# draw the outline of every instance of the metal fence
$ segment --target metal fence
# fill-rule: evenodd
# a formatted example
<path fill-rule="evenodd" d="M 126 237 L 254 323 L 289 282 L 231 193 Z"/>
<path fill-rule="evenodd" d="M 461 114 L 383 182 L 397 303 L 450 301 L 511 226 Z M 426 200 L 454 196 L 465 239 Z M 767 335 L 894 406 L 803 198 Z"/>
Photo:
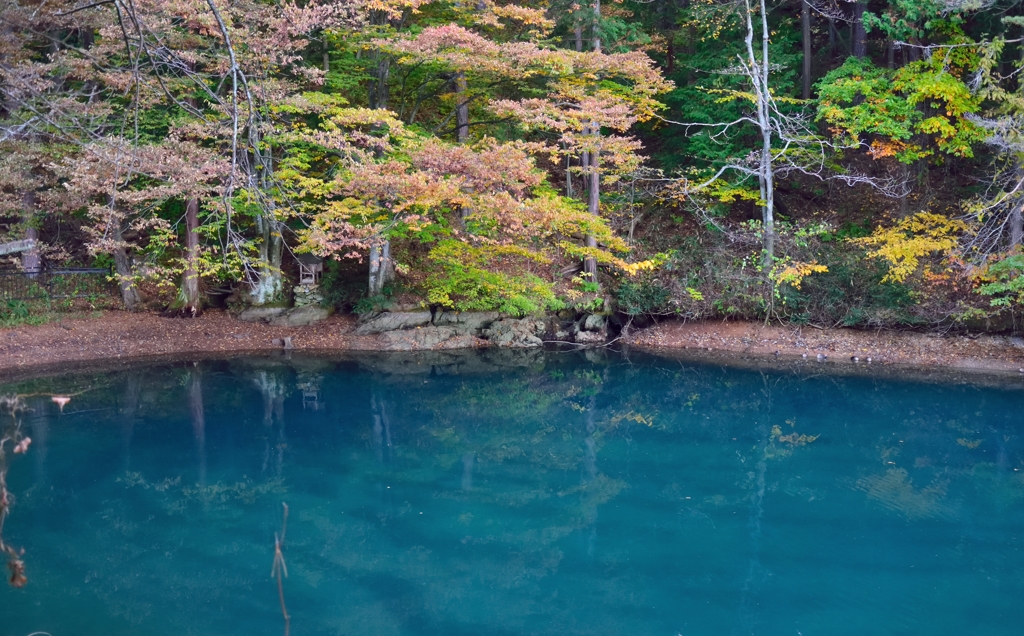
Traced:
<path fill-rule="evenodd" d="M 117 293 L 116 285 L 109 280 L 110 271 L 105 269 L 87 268 L 46 268 L 35 273 L 12 270 L 0 270 L 0 301 L 14 300 L 59 299 L 105 297 Z"/>

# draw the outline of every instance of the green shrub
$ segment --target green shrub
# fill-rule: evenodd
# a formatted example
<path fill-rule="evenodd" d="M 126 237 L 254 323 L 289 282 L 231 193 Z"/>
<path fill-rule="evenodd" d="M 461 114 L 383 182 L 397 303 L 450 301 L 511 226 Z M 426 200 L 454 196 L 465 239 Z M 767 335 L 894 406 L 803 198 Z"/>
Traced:
<path fill-rule="evenodd" d="M 671 296 L 670 290 L 654 281 L 644 280 L 640 281 L 624 281 L 619 287 L 617 293 L 618 305 L 623 312 L 631 316 L 657 314 L 664 313 Z"/>
<path fill-rule="evenodd" d="M 982 295 L 992 297 L 990 304 L 994 307 L 1007 307 L 1013 304 L 1024 304 L 1024 254 L 1014 254 L 990 266 L 985 275 L 992 281 L 978 288 L 978 292 Z"/>
<path fill-rule="evenodd" d="M 552 284 L 544 281 L 535 275 L 524 271 L 524 264 L 539 260 L 535 254 L 512 246 L 473 247 L 455 240 L 443 240 L 431 251 L 428 259 L 433 269 L 426 280 L 427 298 L 430 303 L 462 311 L 480 311 L 495 310 L 514 315 L 523 315 L 543 310 L 558 310 L 565 304 L 555 295 Z"/>

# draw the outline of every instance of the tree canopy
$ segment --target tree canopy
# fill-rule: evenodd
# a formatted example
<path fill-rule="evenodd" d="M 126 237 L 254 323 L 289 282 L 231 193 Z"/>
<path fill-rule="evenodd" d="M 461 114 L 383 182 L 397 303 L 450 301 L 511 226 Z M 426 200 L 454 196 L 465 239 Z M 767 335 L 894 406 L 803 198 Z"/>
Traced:
<path fill-rule="evenodd" d="M 0 244 L 31 238 L 33 249 L 0 257 L 6 266 L 30 269 L 35 262 L 109 267 L 128 309 L 148 306 L 192 316 L 227 297 L 238 304 L 287 304 L 295 277 L 295 254 L 310 253 L 327 259 L 326 302 L 357 310 L 398 301 L 463 310 L 497 310 L 518 315 L 545 310 L 591 311 L 612 306 L 631 316 L 660 315 L 757 317 L 827 325 L 966 324 L 1012 313 L 1021 302 L 1024 178 L 1022 71 L 1024 67 L 1024 4 L 1013 0 L 910 2 L 906 0 L 691 0 L 592 2 L 368 0 L 107 0 L 99 2 L 12 0 L 0 7 Z"/>

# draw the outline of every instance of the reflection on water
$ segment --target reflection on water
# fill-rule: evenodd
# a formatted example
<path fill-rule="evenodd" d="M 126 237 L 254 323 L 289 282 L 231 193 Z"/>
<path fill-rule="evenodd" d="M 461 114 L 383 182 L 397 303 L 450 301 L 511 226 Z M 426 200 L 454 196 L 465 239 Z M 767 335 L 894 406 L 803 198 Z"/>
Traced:
<path fill-rule="evenodd" d="M 120 373 L 83 373 L 1 387 L 0 393 L 29 395 L 23 424 L 34 440 L 29 454 L 14 461 L 8 480 L 17 500 L 4 535 L 26 549 L 29 586 L 0 590 L 0 634 L 274 634 L 284 629 L 270 565 L 283 502 L 289 505 L 286 591 L 292 634 L 454 635 L 463 634 L 1017 634 L 1024 615 L 1024 455 L 1019 388 L 988 388 L 737 370 L 634 356 L 506 353 L 289 360 L 260 358 L 143 367 Z M 46 395 L 76 394 L 62 414 Z"/>

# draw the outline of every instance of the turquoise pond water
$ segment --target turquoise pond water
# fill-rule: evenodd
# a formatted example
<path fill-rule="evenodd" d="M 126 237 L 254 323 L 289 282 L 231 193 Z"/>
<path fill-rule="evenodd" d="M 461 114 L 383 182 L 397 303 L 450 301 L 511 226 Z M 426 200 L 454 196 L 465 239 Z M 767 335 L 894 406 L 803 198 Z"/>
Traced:
<path fill-rule="evenodd" d="M 13 456 L 8 480 L 16 501 L 3 532 L 7 541 L 24 548 L 29 584 L 21 590 L 0 586 L 0 635 L 281 635 L 284 627 L 271 568 L 283 501 L 291 508 L 284 549 L 289 577 L 283 582 L 293 635 L 660 635 L 1020 635 L 1024 629 L 1024 382 L 943 384 L 884 377 L 829 375 L 830 363 L 748 370 L 639 355 L 494 352 L 433 357 L 241 358 L 193 363 L 164 363 L 112 372 L 81 372 L 2 385 L 0 394 L 25 394 L 24 430 L 34 439 L 28 455 Z M 49 397 L 53 394 L 75 394 L 62 413 Z"/>

